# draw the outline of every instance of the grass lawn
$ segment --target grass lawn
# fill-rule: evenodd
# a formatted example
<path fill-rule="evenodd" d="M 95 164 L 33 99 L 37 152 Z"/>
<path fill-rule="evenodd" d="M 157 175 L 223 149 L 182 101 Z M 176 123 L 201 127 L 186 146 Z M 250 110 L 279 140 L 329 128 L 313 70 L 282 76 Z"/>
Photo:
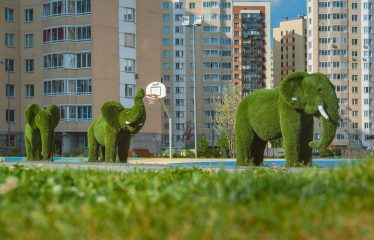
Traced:
<path fill-rule="evenodd" d="M 127 173 L 91 170 L 50 170 L 17 166 L 13 167 L 0 166 L 0 239 L 311 239 L 374 239 L 374 161 L 327 170 L 317 170 L 311 169 L 296 173 L 291 173 L 284 169 L 251 169 L 245 172 L 229 173 L 222 171 L 217 173 L 195 169 L 171 168 L 160 171 L 149 171 L 139 170 Z"/>

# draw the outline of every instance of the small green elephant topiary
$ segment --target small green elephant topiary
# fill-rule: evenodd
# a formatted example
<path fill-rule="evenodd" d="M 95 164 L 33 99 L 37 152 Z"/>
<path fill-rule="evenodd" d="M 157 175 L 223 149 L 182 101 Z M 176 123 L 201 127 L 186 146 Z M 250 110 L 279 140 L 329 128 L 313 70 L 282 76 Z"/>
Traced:
<path fill-rule="evenodd" d="M 237 165 L 258 165 L 262 163 L 264 151 L 267 142 L 282 137 L 285 154 L 286 164 L 293 167 L 299 163 L 306 164 L 310 163 L 312 159 L 312 148 L 318 149 L 323 151 L 330 145 L 334 138 L 339 119 L 338 112 L 339 108 L 334 86 L 326 76 L 320 73 L 308 74 L 304 72 L 296 72 L 289 75 L 283 80 L 279 86 L 273 89 L 267 89 L 257 90 L 242 100 L 237 110 L 235 131 L 236 139 Z M 322 132 L 320 141 L 313 141 L 313 117 L 319 118 L 322 123 Z"/>
<path fill-rule="evenodd" d="M 145 123 L 146 117 L 146 112 L 143 100 L 145 94 L 144 89 L 139 89 L 136 94 L 134 101 L 134 106 L 131 108 L 124 108 L 120 103 L 113 101 L 106 102 L 101 108 L 102 115 L 92 122 L 88 130 L 89 156 L 89 161 L 94 162 L 98 161 L 99 154 L 100 148 L 106 162 L 116 162 L 117 151 L 118 153 L 119 161 L 125 163 L 127 162 L 129 148 L 131 140 L 131 135 L 139 132 Z"/>
<path fill-rule="evenodd" d="M 54 130 L 59 123 L 60 119 L 60 113 L 58 107 L 55 105 L 49 105 L 45 110 L 41 109 L 37 104 L 31 104 L 26 107 L 25 113 L 26 122 L 25 131 L 25 140 L 27 160 L 48 160 L 52 161 L 54 150 Z"/>

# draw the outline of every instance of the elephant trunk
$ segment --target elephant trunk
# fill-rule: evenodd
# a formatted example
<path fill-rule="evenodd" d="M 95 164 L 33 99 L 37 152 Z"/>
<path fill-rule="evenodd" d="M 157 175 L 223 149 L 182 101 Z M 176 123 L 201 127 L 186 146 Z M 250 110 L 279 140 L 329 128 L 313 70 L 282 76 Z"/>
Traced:
<path fill-rule="evenodd" d="M 323 151 L 327 149 L 330 145 L 334 139 L 339 119 L 338 109 L 339 107 L 337 102 L 332 97 L 331 101 L 325 101 L 329 103 L 330 104 L 325 104 L 326 108 L 322 105 L 318 107 L 320 115 L 320 119 L 322 123 L 322 126 L 321 137 L 320 141 L 315 141 L 310 144 L 311 147 Z"/>

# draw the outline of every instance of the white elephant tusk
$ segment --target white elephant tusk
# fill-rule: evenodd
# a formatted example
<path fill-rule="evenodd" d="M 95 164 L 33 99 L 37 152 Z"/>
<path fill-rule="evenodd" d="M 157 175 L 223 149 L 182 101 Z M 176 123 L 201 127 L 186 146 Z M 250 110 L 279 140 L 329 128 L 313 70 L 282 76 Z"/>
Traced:
<path fill-rule="evenodd" d="M 128 126 L 130 123 L 129 121 L 125 121 L 125 122 Z"/>
<path fill-rule="evenodd" d="M 327 120 L 329 119 L 329 118 L 322 105 L 319 105 L 318 108 L 319 111 L 323 117 Z"/>

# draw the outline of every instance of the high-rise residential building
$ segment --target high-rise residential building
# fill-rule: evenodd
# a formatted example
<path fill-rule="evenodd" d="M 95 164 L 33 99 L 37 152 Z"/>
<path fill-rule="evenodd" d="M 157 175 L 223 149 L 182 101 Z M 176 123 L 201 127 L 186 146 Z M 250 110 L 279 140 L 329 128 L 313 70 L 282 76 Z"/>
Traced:
<path fill-rule="evenodd" d="M 320 72 L 328 75 L 330 79 L 335 86 L 340 108 L 340 120 L 339 125 L 333 145 L 345 147 L 373 147 L 373 142 L 367 138 L 374 133 L 373 125 L 374 115 L 374 107 L 373 58 L 372 53 L 374 49 L 372 37 L 374 24 L 373 21 L 374 10 L 372 1 L 362 0 L 348 0 L 336 1 L 326 0 L 322 1 L 312 0 L 307 0 L 308 52 L 308 64 L 307 68 L 308 72 Z M 316 132 L 315 137 L 319 137 Z"/>
<path fill-rule="evenodd" d="M 159 4 L 152 1 L 118 0 L 95 1 L 87 0 L 30 0 L 26 1 L 2 0 L 0 4 L 0 60 L 5 62 L 0 68 L 0 108 L 3 113 L 0 119 L 1 148 L 7 145 L 19 147 L 23 145 L 23 132 L 25 123 L 24 112 L 26 106 L 32 102 L 41 105 L 56 104 L 60 109 L 61 122 L 56 129 L 56 152 L 63 153 L 87 146 L 86 132 L 91 121 L 100 114 L 100 107 L 106 100 L 115 100 L 120 102 L 126 107 L 131 107 L 137 87 L 145 87 L 147 83 L 157 80 L 161 77 L 159 58 L 160 33 L 156 29 L 160 28 L 160 22 L 151 20 L 159 19 L 160 11 L 153 11 Z M 148 117 L 151 121 L 147 121 L 142 132 L 134 139 L 133 148 L 146 145 L 153 151 L 158 151 L 159 147 L 154 139 L 161 139 L 161 130 L 156 121 L 160 122 L 160 107 L 154 106 L 150 109 L 146 102 Z M 10 127 L 11 142 L 7 144 L 8 126 Z M 9 71 L 9 83 L 6 75 Z"/>
<path fill-rule="evenodd" d="M 194 128 L 194 103 L 197 109 L 196 115 L 197 121 L 196 125 L 198 136 L 205 134 L 211 143 L 217 140 L 212 128 L 214 120 L 213 98 L 222 93 L 224 87 L 231 83 L 232 77 L 232 1 L 204 1 L 182 0 L 178 1 L 167 0 L 161 1 L 162 11 L 162 32 L 163 36 L 162 49 L 162 61 L 163 81 L 167 87 L 167 96 L 165 102 L 171 110 L 173 115 L 173 143 L 175 147 L 184 148 L 188 142 L 193 144 L 193 136 L 186 134 L 185 129 L 189 127 Z M 183 16 L 202 16 L 202 26 L 195 26 L 195 37 L 193 40 L 193 27 L 187 27 L 182 25 Z M 164 140 L 165 145 L 168 141 L 168 125 L 167 118 L 164 118 L 163 124 Z M 196 104 L 194 100 L 193 95 L 194 68 L 196 68 Z M 193 54 L 195 54 L 196 66 L 193 65 Z M 193 41 L 195 41 L 195 53 L 193 49 Z"/>
<path fill-rule="evenodd" d="M 242 94 L 245 96 L 258 89 L 271 86 L 271 64 L 270 57 L 271 51 L 270 42 L 271 38 L 270 33 L 270 1 L 254 1 L 234 0 L 233 5 L 233 57 L 234 65 L 233 72 L 234 82 L 240 84 L 242 88 Z"/>
<path fill-rule="evenodd" d="M 189 143 L 193 147 L 193 136 L 186 128 L 194 129 L 194 103 L 196 107 L 196 127 L 198 137 L 206 135 L 211 145 L 217 142 L 218 137 L 213 128 L 215 117 L 213 99 L 221 95 L 225 87 L 232 83 L 235 78 L 237 83 L 243 82 L 244 89 L 251 84 L 256 87 L 250 88 L 253 90 L 264 87 L 266 80 L 270 74 L 270 1 L 258 1 L 220 0 L 210 1 L 180 0 L 176 1 L 168 0 L 161 0 L 162 14 L 162 63 L 163 81 L 167 87 L 167 96 L 165 100 L 173 115 L 173 145 L 178 148 L 183 148 Z M 183 16 L 202 17 L 202 24 L 195 27 L 195 38 L 193 39 L 193 27 L 186 27 L 182 25 Z M 166 146 L 168 142 L 168 121 L 164 113 L 163 124 L 163 142 Z M 193 98 L 194 67 L 196 71 L 196 104 Z M 195 54 L 196 66 L 193 65 L 193 54 Z M 195 53 L 193 50 L 193 41 L 195 45 Z M 256 73 L 250 74 L 255 69 Z"/>
<path fill-rule="evenodd" d="M 273 29 L 273 43 L 274 65 L 274 84 L 278 85 L 283 78 L 289 74 L 296 71 L 300 71 L 307 72 L 307 62 L 307 20 L 305 16 L 301 16 L 295 19 L 289 19 L 287 18 L 280 22 L 280 26 Z"/>

